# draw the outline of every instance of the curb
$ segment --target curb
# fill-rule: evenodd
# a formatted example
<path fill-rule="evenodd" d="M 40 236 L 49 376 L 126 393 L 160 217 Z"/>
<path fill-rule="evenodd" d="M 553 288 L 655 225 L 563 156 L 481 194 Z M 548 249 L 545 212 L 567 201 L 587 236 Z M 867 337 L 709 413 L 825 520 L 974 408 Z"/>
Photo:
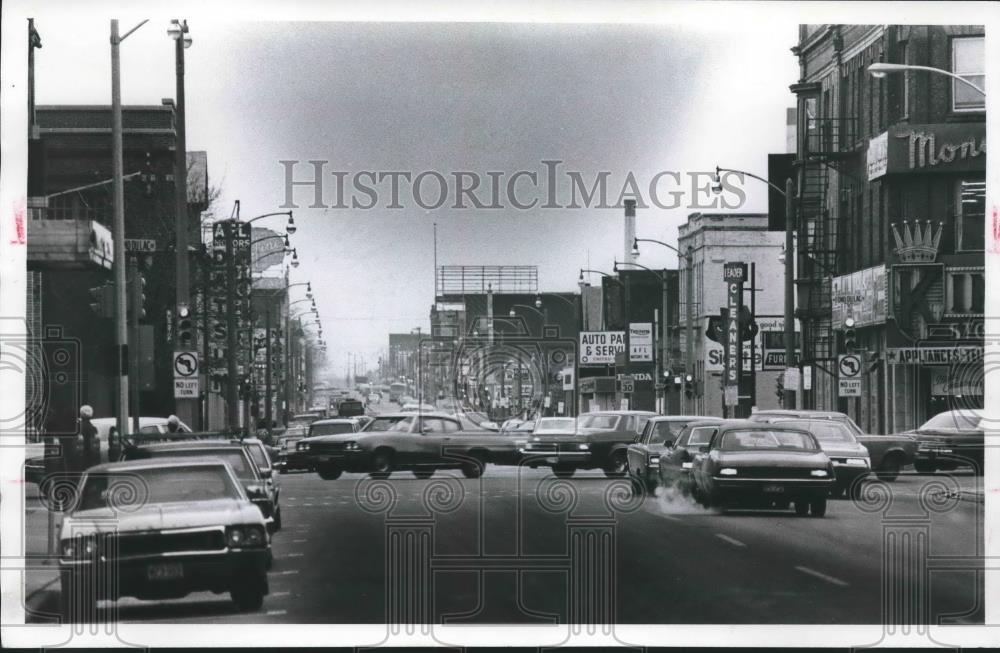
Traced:
<path fill-rule="evenodd" d="M 45 604 L 51 600 L 52 595 L 58 591 L 51 586 L 58 584 L 60 578 L 58 569 L 54 569 L 52 578 L 44 583 L 39 587 L 25 593 L 24 607 L 26 613 L 33 613 L 43 611 Z"/>

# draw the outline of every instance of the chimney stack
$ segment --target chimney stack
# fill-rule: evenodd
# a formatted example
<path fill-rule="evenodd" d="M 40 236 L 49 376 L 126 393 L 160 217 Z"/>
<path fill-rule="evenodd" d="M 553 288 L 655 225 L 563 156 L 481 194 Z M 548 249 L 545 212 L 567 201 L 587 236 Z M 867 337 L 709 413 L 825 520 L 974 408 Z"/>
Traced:
<path fill-rule="evenodd" d="M 633 199 L 626 199 L 625 204 L 624 247 L 624 255 L 623 260 L 628 263 L 635 263 L 635 258 L 632 252 L 636 234 L 635 221 L 635 213 L 636 201 Z"/>

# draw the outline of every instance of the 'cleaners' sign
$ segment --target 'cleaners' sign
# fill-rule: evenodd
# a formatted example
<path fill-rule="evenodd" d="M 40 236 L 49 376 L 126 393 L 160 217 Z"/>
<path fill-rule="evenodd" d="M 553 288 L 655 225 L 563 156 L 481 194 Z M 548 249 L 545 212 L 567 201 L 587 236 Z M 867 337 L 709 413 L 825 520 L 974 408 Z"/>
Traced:
<path fill-rule="evenodd" d="M 626 347 L 625 331 L 611 331 L 589 332 L 580 332 L 580 365 L 611 365 L 615 363 L 616 354 L 624 352 Z"/>

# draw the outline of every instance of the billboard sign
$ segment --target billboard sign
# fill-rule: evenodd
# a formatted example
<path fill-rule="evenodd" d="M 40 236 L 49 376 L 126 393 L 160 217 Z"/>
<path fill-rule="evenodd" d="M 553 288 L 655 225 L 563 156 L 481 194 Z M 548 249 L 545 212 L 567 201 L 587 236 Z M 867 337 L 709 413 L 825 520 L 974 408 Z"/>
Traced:
<path fill-rule="evenodd" d="M 632 323 L 628 326 L 630 331 L 629 338 L 629 360 L 633 362 L 651 362 L 653 359 L 653 332 L 652 323 Z"/>
<path fill-rule="evenodd" d="M 857 328 L 885 323 L 887 316 L 887 279 L 886 268 L 884 264 L 864 269 L 847 275 L 833 277 L 831 281 L 832 321 L 834 328 L 840 328 L 847 317 L 853 317 Z"/>
<path fill-rule="evenodd" d="M 616 354 L 625 353 L 625 331 L 585 331 L 580 333 L 580 365 L 614 365 Z"/>

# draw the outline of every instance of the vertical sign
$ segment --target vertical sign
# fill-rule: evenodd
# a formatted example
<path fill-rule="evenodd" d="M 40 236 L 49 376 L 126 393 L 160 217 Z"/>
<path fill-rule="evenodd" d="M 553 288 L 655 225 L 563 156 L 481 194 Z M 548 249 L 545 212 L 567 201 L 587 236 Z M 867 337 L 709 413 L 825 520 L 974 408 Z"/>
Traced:
<path fill-rule="evenodd" d="M 653 359 L 653 334 L 652 323 L 630 323 L 629 327 L 630 331 L 629 345 L 630 353 L 629 360 L 633 362 L 651 362 Z"/>
<path fill-rule="evenodd" d="M 724 279 L 727 291 L 727 317 L 725 331 L 725 353 L 724 392 L 725 406 L 738 406 L 739 396 L 739 382 L 742 371 L 742 348 L 740 338 L 739 316 L 742 303 L 743 284 L 747 277 L 747 267 L 745 263 L 736 262 L 724 264 Z"/>

